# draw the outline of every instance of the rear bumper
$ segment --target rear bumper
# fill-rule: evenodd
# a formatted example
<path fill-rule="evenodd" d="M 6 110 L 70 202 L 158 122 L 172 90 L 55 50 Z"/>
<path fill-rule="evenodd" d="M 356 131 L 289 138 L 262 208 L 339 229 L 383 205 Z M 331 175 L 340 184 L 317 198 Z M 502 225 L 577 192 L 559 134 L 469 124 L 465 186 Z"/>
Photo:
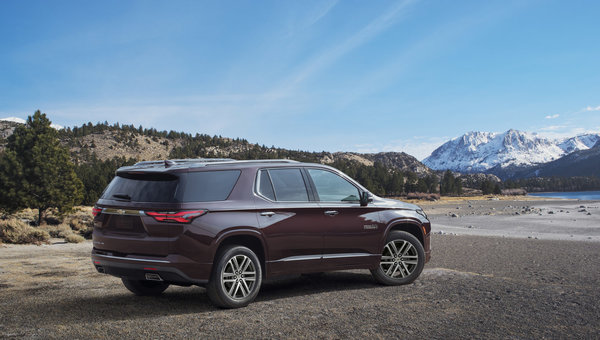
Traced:
<path fill-rule="evenodd" d="M 205 285 L 209 280 L 212 263 L 198 263 L 180 255 L 170 255 L 163 257 L 140 256 L 136 255 L 117 254 L 101 250 L 92 249 L 92 260 L 95 267 L 99 272 L 122 278 L 137 280 L 145 280 L 147 272 L 157 274 L 167 283 L 182 285 Z"/>

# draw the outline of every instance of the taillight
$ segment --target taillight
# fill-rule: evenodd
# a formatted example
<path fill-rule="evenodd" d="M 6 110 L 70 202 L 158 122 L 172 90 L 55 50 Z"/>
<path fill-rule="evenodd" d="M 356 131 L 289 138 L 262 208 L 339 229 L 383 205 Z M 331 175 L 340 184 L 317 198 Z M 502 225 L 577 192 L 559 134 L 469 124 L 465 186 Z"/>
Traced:
<path fill-rule="evenodd" d="M 193 211 L 167 212 L 150 212 L 146 211 L 145 214 L 153 217 L 156 221 L 163 222 L 173 222 L 186 223 L 190 223 L 196 218 L 203 215 L 209 211 L 205 210 L 195 210 Z"/>
<path fill-rule="evenodd" d="M 93 207 L 92 210 L 92 214 L 95 218 L 96 217 L 102 212 L 102 209 L 101 208 Z"/>

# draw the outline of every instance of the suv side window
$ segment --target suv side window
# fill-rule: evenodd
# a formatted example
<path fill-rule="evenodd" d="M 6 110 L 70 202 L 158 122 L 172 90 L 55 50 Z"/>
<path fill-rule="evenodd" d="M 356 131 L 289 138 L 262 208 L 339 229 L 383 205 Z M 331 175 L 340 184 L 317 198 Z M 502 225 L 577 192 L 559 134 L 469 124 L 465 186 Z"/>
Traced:
<path fill-rule="evenodd" d="M 340 176 L 329 171 L 317 169 L 308 169 L 308 172 L 315 186 L 320 201 L 327 202 L 354 202 L 359 201 L 360 194 L 358 189 L 352 184 Z"/>
<path fill-rule="evenodd" d="M 260 170 L 258 178 L 257 188 L 257 192 L 263 196 L 270 199 L 271 200 L 275 201 L 276 200 L 273 187 L 267 170 Z"/>
<path fill-rule="evenodd" d="M 268 172 L 269 177 L 265 176 L 267 171 L 262 169 L 259 186 L 259 191 L 263 196 L 271 198 L 268 187 L 264 182 L 270 177 L 272 184 L 272 190 L 274 190 L 274 199 L 277 201 L 299 201 L 306 202 L 309 200 L 306 186 L 300 169 L 269 169 Z"/>

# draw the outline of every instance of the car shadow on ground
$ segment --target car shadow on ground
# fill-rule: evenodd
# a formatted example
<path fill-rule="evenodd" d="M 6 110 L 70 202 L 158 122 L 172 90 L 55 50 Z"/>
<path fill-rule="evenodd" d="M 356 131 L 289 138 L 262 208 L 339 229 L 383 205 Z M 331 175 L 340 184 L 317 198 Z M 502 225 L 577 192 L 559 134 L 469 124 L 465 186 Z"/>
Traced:
<path fill-rule="evenodd" d="M 38 304 L 25 307 L 32 310 L 25 313 L 44 313 L 43 322 L 49 324 L 58 324 L 63 323 L 67 320 L 74 321 L 94 322 L 142 319 L 172 315 L 198 314 L 222 310 L 212 305 L 204 288 L 194 287 L 171 287 L 160 296 L 135 296 L 115 281 L 114 293 L 105 296 L 71 297 L 64 298 L 44 304 Z M 376 288 L 383 287 L 376 283 L 370 274 L 362 272 L 332 272 L 328 273 L 265 281 L 254 303 L 339 291 Z"/>

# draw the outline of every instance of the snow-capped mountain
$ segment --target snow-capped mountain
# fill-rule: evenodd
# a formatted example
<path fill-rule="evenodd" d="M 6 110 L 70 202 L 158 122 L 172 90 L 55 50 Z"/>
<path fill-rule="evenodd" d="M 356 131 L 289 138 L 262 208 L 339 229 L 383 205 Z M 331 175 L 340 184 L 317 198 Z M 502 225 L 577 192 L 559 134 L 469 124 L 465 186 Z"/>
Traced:
<path fill-rule="evenodd" d="M 5 118 L 0 118 L 0 121 L 6 121 L 18 123 L 22 124 L 26 124 L 26 121 L 24 119 L 15 117 L 9 117 Z"/>
<path fill-rule="evenodd" d="M 0 121 L 7 121 L 22 124 L 26 124 L 27 122 L 27 121 L 21 118 L 15 117 L 9 117 L 5 118 L 0 118 Z M 50 126 L 55 129 L 58 130 L 63 129 L 64 127 L 60 125 L 52 123 Z"/>
<path fill-rule="evenodd" d="M 600 134 L 589 134 L 558 140 L 552 140 L 539 136 L 534 133 L 523 132 L 511 129 L 503 133 L 475 132 L 470 132 L 449 141 L 442 145 L 422 162 L 434 170 L 442 170 L 449 169 L 454 171 L 471 173 L 476 172 L 489 172 L 500 173 L 502 169 L 524 167 L 550 162 L 576 151 L 589 149 L 600 140 Z"/>

